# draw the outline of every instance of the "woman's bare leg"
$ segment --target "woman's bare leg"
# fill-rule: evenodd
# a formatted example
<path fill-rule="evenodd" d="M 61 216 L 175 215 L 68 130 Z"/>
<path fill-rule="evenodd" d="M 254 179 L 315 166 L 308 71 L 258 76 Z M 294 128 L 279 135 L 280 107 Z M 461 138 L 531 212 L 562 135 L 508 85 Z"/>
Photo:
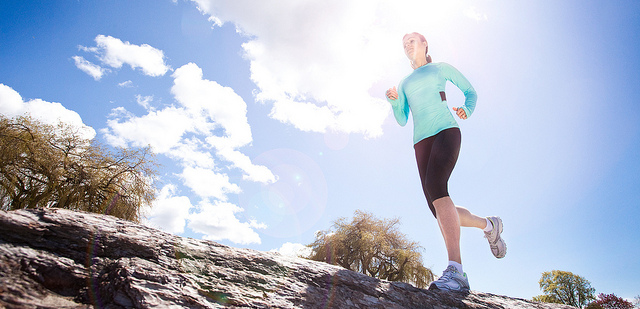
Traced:
<path fill-rule="evenodd" d="M 460 219 L 456 207 L 450 197 L 446 196 L 433 201 L 433 204 L 436 210 L 438 224 L 443 235 L 448 254 L 449 261 L 453 261 L 462 264 L 460 250 Z"/>
<path fill-rule="evenodd" d="M 482 229 L 486 228 L 487 224 L 486 218 L 477 216 L 478 215 L 473 214 L 467 209 L 463 207 L 459 206 L 455 206 L 459 217 L 460 226 L 465 227 L 473 227 L 477 228 Z"/>
<path fill-rule="evenodd" d="M 483 229 L 487 226 L 486 218 L 473 214 L 466 208 L 459 206 L 455 206 L 450 197 L 447 196 L 436 200 L 432 203 L 436 209 L 438 223 L 444 238 L 449 260 L 461 263 L 460 244 L 460 227 L 473 227 Z"/>

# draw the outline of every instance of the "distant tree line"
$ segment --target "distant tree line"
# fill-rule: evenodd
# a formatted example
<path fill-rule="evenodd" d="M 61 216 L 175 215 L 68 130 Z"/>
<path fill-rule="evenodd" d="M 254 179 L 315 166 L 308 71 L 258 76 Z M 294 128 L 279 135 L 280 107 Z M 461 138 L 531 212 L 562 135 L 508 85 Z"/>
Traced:
<path fill-rule="evenodd" d="M 13 210 L 27 208 L 42 208 L 53 207 L 107 214 L 137 222 L 142 218 L 144 210 L 155 198 L 154 180 L 156 173 L 155 157 L 149 147 L 134 149 L 120 148 L 114 153 L 97 142 L 82 137 L 77 128 L 63 123 L 54 126 L 46 124 L 27 116 L 19 116 L 11 119 L 0 114 L 0 205 L 1 210 Z"/>

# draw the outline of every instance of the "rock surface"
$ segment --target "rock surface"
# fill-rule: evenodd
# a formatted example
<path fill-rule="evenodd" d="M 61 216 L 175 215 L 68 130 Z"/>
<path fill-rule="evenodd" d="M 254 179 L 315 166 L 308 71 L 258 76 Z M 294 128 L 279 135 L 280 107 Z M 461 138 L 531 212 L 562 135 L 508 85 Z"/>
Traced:
<path fill-rule="evenodd" d="M 13 308 L 573 308 L 567 306 L 536 303 L 529 301 L 473 291 L 469 293 L 448 293 L 419 289 L 407 284 L 380 280 L 324 263 L 288 257 L 275 253 L 233 248 L 211 242 L 180 237 L 110 216 L 56 209 L 38 210 L 0 211 L 0 307 Z"/>

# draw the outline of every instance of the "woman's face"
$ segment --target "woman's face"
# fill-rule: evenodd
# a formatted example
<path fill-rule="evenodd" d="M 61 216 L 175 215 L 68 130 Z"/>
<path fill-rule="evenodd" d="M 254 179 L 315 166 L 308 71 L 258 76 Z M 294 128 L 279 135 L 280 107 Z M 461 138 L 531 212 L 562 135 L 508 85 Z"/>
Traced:
<path fill-rule="evenodd" d="M 406 56 L 412 61 L 416 59 L 421 56 L 425 56 L 426 58 L 426 53 L 427 43 L 421 40 L 418 36 L 414 34 L 410 34 L 405 37 L 403 41 L 404 51 Z"/>

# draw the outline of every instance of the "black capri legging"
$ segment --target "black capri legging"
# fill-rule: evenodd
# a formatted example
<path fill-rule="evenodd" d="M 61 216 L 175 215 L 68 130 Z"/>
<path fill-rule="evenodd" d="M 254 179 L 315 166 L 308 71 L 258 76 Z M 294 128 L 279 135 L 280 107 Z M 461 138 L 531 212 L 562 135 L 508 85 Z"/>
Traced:
<path fill-rule="evenodd" d="M 448 189 L 448 181 L 457 161 L 460 149 L 461 141 L 461 134 L 459 128 L 450 128 L 442 131 L 433 136 L 427 138 L 420 141 L 414 145 L 415 152 L 418 168 L 423 190 L 427 200 L 430 209 L 435 217 L 437 218 L 433 201 L 443 197 L 449 196 Z"/>

